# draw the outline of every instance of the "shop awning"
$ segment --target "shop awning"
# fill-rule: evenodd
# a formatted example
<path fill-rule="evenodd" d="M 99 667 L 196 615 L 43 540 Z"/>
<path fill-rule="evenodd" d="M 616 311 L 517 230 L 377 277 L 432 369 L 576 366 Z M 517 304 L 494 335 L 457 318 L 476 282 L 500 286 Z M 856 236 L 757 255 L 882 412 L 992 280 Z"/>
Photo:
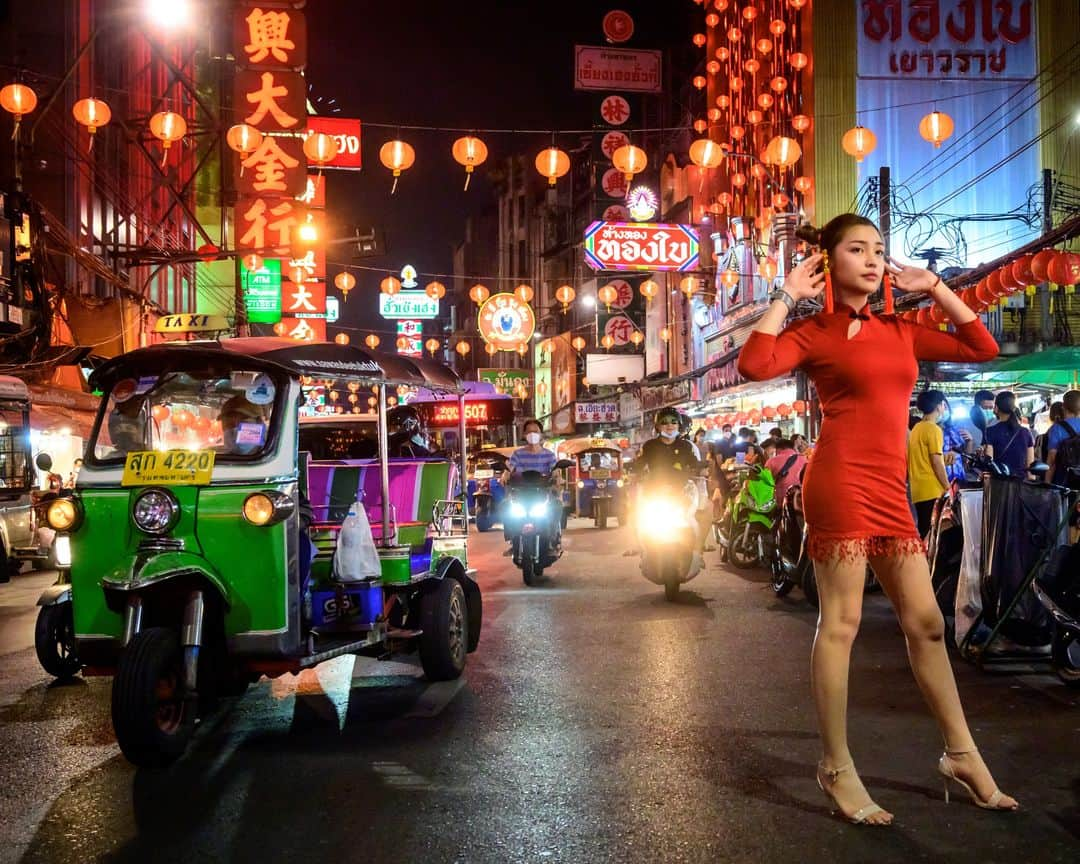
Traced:
<path fill-rule="evenodd" d="M 95 412 L 52 406 L 36 405 L 31 406 L 30 416 L 31 428 L 39 433 L 60 434 L 67 432 L 71 435 L 81 437 L 84 441 L 89 439 L 95 416 Z"/>

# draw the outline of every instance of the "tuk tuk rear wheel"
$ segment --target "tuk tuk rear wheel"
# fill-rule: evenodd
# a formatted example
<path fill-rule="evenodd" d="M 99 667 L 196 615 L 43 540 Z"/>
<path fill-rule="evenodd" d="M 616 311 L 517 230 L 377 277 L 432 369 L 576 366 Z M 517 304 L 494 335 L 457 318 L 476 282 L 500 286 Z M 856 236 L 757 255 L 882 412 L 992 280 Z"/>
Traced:
<path fill-rule="evenodd" d="M 122 654 L 112 688 L 112 723 L 121 751 L 130 762 L 140 767 L 164 767 L 183 755 L 194 731 L 195 717 L 194 702 L 186 698 L 183 681 L 182 655 L 177 634 L 170 629 L 157 627 L 144 630 L 136 636 Z"/>
<path fill-rule="evenodd" d="M 468 610 L 464 592 L 460 583 L 455 578 L 447 577 L 439 581 L 436 586 L 422 594 L 420 602 L 420 621 L 422 632 L 419 642 L 419 652 L 422 666 L 426 677 L 433 681 L 453 680 L 460 676 L 465 666 L 469 637 Z"/>
<path fill-rule="evenodd" d="M 72 603 L 68 602 L 40 607 L 35 628 L 35 649 L 39 663 L 47 673 L 59 679 L 69 678 L 77 674 L 81 667 L 76 652 L 73 623 Z"/>

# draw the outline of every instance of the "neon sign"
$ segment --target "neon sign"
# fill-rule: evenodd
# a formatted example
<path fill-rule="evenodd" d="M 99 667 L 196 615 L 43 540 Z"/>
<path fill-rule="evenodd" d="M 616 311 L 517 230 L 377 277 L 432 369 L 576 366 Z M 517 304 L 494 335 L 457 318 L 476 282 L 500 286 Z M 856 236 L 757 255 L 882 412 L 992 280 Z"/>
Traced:
<path fill-rule="evenodd" d="M 503 424 L 513 422 L 513 404 L 511 399 L 486 399 L 465 401 L 465 418 L 467 427 Z M 459 404 L 456 400 L 432 403 L 413 403 L 425 415 L 428 427 L 436 428 L 455 428 L 459 425 L 460 415 Z"/>

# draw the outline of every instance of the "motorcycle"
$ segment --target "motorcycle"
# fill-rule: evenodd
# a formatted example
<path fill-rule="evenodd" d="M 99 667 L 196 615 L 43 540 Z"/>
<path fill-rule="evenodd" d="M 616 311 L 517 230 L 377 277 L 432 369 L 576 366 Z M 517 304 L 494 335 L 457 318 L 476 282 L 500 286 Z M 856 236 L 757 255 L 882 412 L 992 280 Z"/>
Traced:
<path fill-rule="evenodd" d="M 1054 553 L 1044 573 L 1033 582 L 1033 589 L 1036 596 L 1053 618 L 1055 625 L 1051 651 L 1051 661 L 1060 680 L 1070 688 L 1080 688 L 1080 541 L 1071 545 L 1059 547 Z"/>
<path fill-rule="evenodd" d="M 57 580 L 43 592 L 36 603 L 39 608 L 35 626 L 35 652 L 40 665 L 49 674 L 59 679 L 71 678 L 81 670 L 82 664 L 78 657 L 74 626 L 70 570 L 71 560 L 70 535 L 55 532 L 46 527 L 39 530 L 50 531 L 48 565 L 57 570 Z M 39 505 L 43 510 L 58 497 L 71 497 L 73 490 L 65 489 L 57 495 L 51 495 Z M 43 515 L 40 520 L 45 524 Z"/>
<path fill-rule="evenodd" d="M 806 551 L 806 530 L 802 507 L 802 486 L 796 485 L 788 489 L 781 507 L 779 518 L 775 520 L 774 553 L 771 564 L 773 589 L 777 597 L 785 596 L 796 586 L 801 587 L 813 606 L 817 605 L 816 585 L 813 581 L 813 565 Z"/>
<path fill-rule="evenodd" d="M 737 494 L 730 499 L 727 512 L 716 528 L 717 541 L 726 552 L 731 563 L 740 569 L 748 569 L 772 560 L 774 542 L 773 535 L 777 509 L 775 494 L 776 484 L 771 470 L 759 465 L 752 465 Z"/>
<path fill-rule="evenodd" d="M 667 601 L 676 601 L 682 584 L 694 578 L 700 569 L 700 560 L 695 561 L 695 553 L 698 543 L 696 516 L 698 505 L 698 493 L 694 482 L 688 482 L 680 492 L 674 489 L 643 485 L 635 510 L 637 533 L 641 546 L 641 568 L 643 576 L 653 584 L 663 585 Z"/>
<path fill-rule="evenodd" d="M 508 500 L 504 509 L 504 529 L 511 545 L 514 565 L 520 567 L 525 585 L 532 586 L 542 575 L 544 570 L 562 555 L 561 534 L 562 504 L 552 492 L 550 479 L 539 472 L 527 471 L 511 481 Z M 562 459 L 555 467 L 560 470 L 573 464 Z"/>
<path fill-rule="evenodd" d="M 475 518 L 475 523 L 478 531 L 483 532 L 490 530 L 499 519 L 499 511 L 506 494 L 499 477 L 505 469 L 507 460 L 504 456 L 496 454 L 492 456 L 481 455 L 476 461 L 472 476 L 469 481 L 470 511 Z"/>

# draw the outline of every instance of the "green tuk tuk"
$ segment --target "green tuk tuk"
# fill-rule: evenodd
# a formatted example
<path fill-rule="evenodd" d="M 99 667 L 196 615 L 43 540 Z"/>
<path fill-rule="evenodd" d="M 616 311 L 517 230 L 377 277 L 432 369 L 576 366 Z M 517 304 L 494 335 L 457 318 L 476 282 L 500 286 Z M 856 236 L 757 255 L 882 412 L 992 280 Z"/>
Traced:
<path fill-rule="evenodd" d="M 260 676 L 297 672 L 343 654 L 379 656 L 416 649 L 428 679 L 456 679 L 479 641 L 482 597 L 466 558 L 467 508 L 458 483 L 465 460 L 389 458 L 386 418 L 387 393 L 402 385 L 460 393 L 459 378 L 441 365 L 339 345 L 257 337 L 158 345 L 129 352 L 102 365 L 92 379 L 104 396 L 73 497 L 54 500 L 46 513 L 50 526 L 71 536 L 71 587 L 55 601 L 71 603 L 77 652 L 85 674 L 113 675 L 112 722 L 121 750 L 135 765 L 164 766 L 185 752 L 197 715 L 223 695 L 237 694 Z M 318 460 L 298 450 L 298 408 L 303 404 L 302 383 L 313 376 L 343 386 L 375 387 L 378 397 L 378 458 Z M 373 567 L 359 578 L 334 566 L 346 517 L 350 545 L 362 534 Z M 357 520 L 353 502 L 360 502 L 367 520 Z"/>

